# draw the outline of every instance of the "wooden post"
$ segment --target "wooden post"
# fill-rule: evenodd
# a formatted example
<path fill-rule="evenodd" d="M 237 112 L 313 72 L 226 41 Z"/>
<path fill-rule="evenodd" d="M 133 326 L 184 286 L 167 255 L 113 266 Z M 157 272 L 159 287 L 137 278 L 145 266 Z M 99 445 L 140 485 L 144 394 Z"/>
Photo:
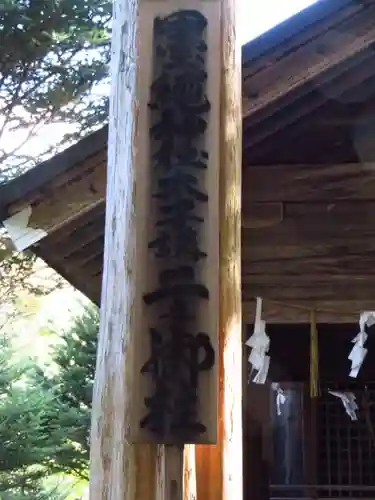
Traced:
<path fill-rule="evenodd" d="M 155 446 L 145 445 L 131 446 L 126 438 L 129 429 L 131 417 L 130 412 L 133 395 L 132 380 L 133 376 L 134 338 L 136 334 L 134 308 L 136 292 L 136 224 L 135 203 L 136 181 L 133 140 L 136 130 L 136 38 L 138 7 L 138 0 L 115 0 L 112 36 L 110 118 L 109 124 L 105 243 L 100 329 L 97 356 L 96 374 L 93 396 L 90 472 L 90 500 L 150 500 L 154 499 L 157 450 Z"/>
<path fill-rule="evenodd" d="M 220 328 L 219 349 L 221 357 L 219 365 L 219 440 L 216 446 L 197 446 L 196 453 L 197 500 L 242 500 L 243 493 L 242 449 L 243 445 L 242 422 L 242 319 L 241 296 L 241 172 L 242 138 L 241 79 L 241 50 L 240 43 L 236 36 L 236 0 L 221 0 L 221 19 L 222 23 L 221 54 L 221 155 L 220 178 Z"/>
<path fill-rule="evenodd" d="M 208 222 L 203 233 L 204 251 L 209 255 L 208 264 L 200 269 L 200 277 L 209 291 L 206 309 L 199 312 L 199 327 L 208 333 L 217 360 L 217 310 L 218 242 L 218 197 L 219 157 L 220 69 L 216 52 L 220 49 L 220 0 L 187 0 L 159 1 L 114 0 L 114 10 L 111 72 L 112 76 L 108 153 L 106 224 L 100 331 L 98 347 L 92 418 L 90 474 L 90 500 L 181 500 L 183 489 L 183 448 L 174 446 L 141 444 L 134 445 L 130 442 L 146 443 L 150 437 L 140 426 L 140 410 L 144 411 L 143 399 L 152 384 L 140 376 L 140 369 L 150 355 L 149 335 L 150 327 L 144 302 L 146 292 L 155 285 L 157 277 L 148 257 L 149 232 L 155 216 L 155 210 L 152 206 L 152 188 L 149 139 L 149 104 L 153 52 L 151 31 L 154 17 L 183 9 L 196 9 L 208 18 L 208 74 L 207 93 L 211 103 L 210 116 L 207 128 L 208 142 L 198 147 L 208 148 L 209 155 L 205 185 L 208 196 L 208 215 L 202 215 Z M 216 375 L 206 373 L 199 388 L 207 397 L 199 397 L 200 405 L 199 411 L 207 430 L 202 437 L 192 437 L 192 442 L 215 443 L 217 438 Z M 233 206 L 224 202 L 222 221 L 231 214 L 229 226 L 233 225 Z M 224 295 L 223 310 L 233 310 L 227 298 L 234 286 L 234 282 Z M 229 273 L 230 279 L 237 279 L 237 262 L 231 260 L 228 265 L 236 271 Z M 162 435 L 150 439 L 155 443 L 164 443 Z M 225 314 L 225 332 L 232 328 L 227 321 L 230 317 Z M 232 245 L 231 233 L 223 228 L 229 239 L 227 244 Z M 229 141 L 226 133 L 221 139 Z"/>

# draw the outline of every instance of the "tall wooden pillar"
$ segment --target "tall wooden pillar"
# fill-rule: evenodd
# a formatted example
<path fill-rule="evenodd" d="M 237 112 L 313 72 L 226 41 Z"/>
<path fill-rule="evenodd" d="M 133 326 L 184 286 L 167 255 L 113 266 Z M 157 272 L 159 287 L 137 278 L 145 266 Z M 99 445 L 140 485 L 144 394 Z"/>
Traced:
<path fill-rule="evenodd" d="M 241 500 L 243 496 L 243 483 L 242 382 L 242 318 L 241 295 L 241 181 L 242 147 L 241 46 L 236 34 L 236 0 L 221 0 L 221 25 L 222 29 L 221 46 L 221 138 L 220 195 L 220 319 L 219 346 L 220 357 L 219 370 L 219 437 L 217 446 L 197 446 L 196 453 L 197 500 Z"/>
<path fill-rule="evenodd" d="M 136 39 L 138 8 L 138 0 L 115 0 L 113 10 L 112 50 L 111 59 L 111 90 L 109 126 L 105 240 L 100 329 L 97 356 L 96 374 L 93 396 L 90 472 L 90 500 L 154 500 L 157 448 L 151 445 L 131 445 L 127 439 L 131 418 L 131 409 L 134 397 L 133 370 L 136 330 L 134 309 L 136 296 L 137 278 L 135 271 L 137 263 L 136 196 L 136 184 L 135 154 L 133 141 L 136 131 L 137 114 L 136 91 L 137 61 Z"/>
<path fill-rule="evenodd" d="M 242 499 L 242 369 L 240 236 L 241 222 L 241 124 L 240 53 L 234 30 L 235 1 L 222 0 L 115 0 L 112 41 L 110 121 L 109 125 L 106 224 L 100 331 L 93 402 L 90 473 L 90 500 L 180 500 L 185 485 L 185 498 L 193 499 L 196 487 L 198 500 Z M 197 464 L 193 464 L 193 447 L 185 448 L 185 470 L 183 475 L 183 447 L 165 447 L 173 438 L 154 435 L 141 424 L 145 414 L 145 397 L 149 396 L 155 381 L 147 381 L 141 372 L 151 355 L 149 333 L 164 311 L 145 307 L 145 292 L 152 292 L 158 277 L 158 261 L 149 257 L 150 239 L 155 225 L 154 184 L 152 159 L 151 105 L 153 60 L 161 55 L 153 47 L 153 29 L 155 18 L 159 31 L 163 16 L 182 10 L 188 13 L 195 9 L 207 25 L 207 94 L 210 105 L 206 140 L 197 148 L 208 149 L 207 157 L 197 163 L 207 162 L 203 183 L 208 202 L 201 215 L 205 225 L 201 244 L 208 257 L 198 270 L 199 278 L 207 288 L 207 300 L 198 314 L 199 329 L 209 336 L 219 374 L 218 385 L 216 371 L 206 372 L 199 383 L 199 418 L 207 429 L 201 436 L 182 439 L 182 443 L 214 443 L 217 435 L 217 445 L 199 445 L 196 451 Z M 217 433 L 217 384 L 219 388 L 219 420 Z M 217 311 L 220 316 L 219 343 L 217 337 Z M 203 42 L 198 49 L 205 51 Z"/>

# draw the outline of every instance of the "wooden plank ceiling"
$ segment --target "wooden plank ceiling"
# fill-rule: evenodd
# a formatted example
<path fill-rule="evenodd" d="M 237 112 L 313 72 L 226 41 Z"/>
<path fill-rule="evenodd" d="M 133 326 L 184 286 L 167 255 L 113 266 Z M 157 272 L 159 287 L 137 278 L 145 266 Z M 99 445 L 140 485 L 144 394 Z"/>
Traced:
<path fill-rule="evenodd" d="M 244 72 L 245 89 L 243 203 L 243 299 L 247 305 L 257 294 L 264 298 L 268 320 L 309 321 L 309 308 L 317 307 L 319 321 L 341 322 L 358 318 L 358 311 L 375 308 L 375 143 L 373 139 L 375 130 L 375 7 L 374 2 L 353 2 L 352 6 L 312 26 L 276 49 L 261 66 L 247 68 Z M 261 214 L 263 209 L 262 224 L 253 220 L 252 214 Z M 246 308 L 251 320 L 251 308 Z"/>
<path fill-rule="evenodd" d="M 244 114 L 243 175 L 243 293 L 245 321 L 252 322 L 255 296 L 263 296 L 267 320 L 278 322 L 309 322 L 309 308 L 318 308 L 318 321 L 345 322 L 357 320 L 359 311 L 375 307 L 374 265 L 375 261 L 375 144 L 373 140 L 375 124 L 375 6 L 372 2 L 351 2 L 333 14 L 311 24 L 278 44 L 275 48 L 253 57 L 244 50 L 243 91 Z M 35 251 L 74 285 L 99 304 L 103 254 L 105 203 L 104 199 L 105 161 L 102 151 L 75 167 L 75 175 L 64 174 L 66 185 L 80 184 L 72 192 L 89 193 L 98 193 L 97 202 L 93 204 L 90 196 L 83 196 L 88 204 L 79 215 L 55 226 L 48 236 L 35 247 Z M 63 186 L 56 186 L 49 193 L 51 207 L 59 198 L 69 205 L 68 191 L 63 195 Z M 83 175 L 89 164 L 91 176 Z"/>

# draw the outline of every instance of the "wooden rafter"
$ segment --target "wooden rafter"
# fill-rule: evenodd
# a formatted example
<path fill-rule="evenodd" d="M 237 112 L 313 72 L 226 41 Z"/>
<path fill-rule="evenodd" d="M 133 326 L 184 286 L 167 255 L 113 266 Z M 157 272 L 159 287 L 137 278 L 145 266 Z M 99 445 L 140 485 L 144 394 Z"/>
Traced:
<path fill-rule="evenodd" d="M 318 26 L 314 37 L 314 27 L 309 31 L 307 40 L 298 46 L 293 39 L 293 49 L 287 52 L 284 46 L 279 52 L 285 51 L 277 59 L 277 51 L 269 57 L 264 56 L 262 66 L 257 60 L 254 64 L 254 68 L 249 64 L 244 75 L 245 79 L 244 89 L 246 94 L 243 100 L 243 111 L 244 117 L 253 115 L 309 83 L 318 77 L 323 79 L 325 75 L 332 77 L 336 69 L 340 69 L 340 64 L 347 60 L 358 56 L 375 43 L 375 27 L 373 21 L 375 13 L 375 6 L 369 5 L 352 6 L 347 10 L 338 14 L 333 25 L 331 20 L 326 22 L 329 26 Z"/>
<path fill-rule="evenodd" d="M 105 202 L 106 176 L 106 151 L 103 150 L 83 163 L 75 166 L 44 186 L 42 190 L 33 191 L 20 201 L 9 204 L 7 208 L 8 217 L 14 216 L 27 208 L 31 209 L 31 215 L 28 222 L 28 228 L 41 229 L 45 234 L 50 234 L 72 221 L 76 220 Z"/>

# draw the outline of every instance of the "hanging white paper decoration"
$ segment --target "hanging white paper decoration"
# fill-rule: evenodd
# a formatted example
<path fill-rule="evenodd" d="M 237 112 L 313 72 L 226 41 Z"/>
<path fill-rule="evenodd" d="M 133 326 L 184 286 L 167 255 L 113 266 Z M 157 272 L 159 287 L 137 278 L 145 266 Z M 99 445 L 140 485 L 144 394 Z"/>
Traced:
<path fill-rule="evenodd" d="M 357 405 L 355 396 L 352 392 L 348 392 L 334 391 L 329 390 L 328 392 L 332 395 L 337 397 L 341 399 L 346 412 L 348 414 L 352 421 L 357 421 L 358 419 L 356 412 L 358 409 L 358 405 Z"/>
<path fill-rule="evenodd" d="M 365 330 L 366 326 L 369 327 L 375 324 L 375 312 L 362 312 L 360 315 L 359 324 L 360 330 L 358 334 L 351 340 L 354 345 L 348 357 L 351 362 L 351 370 L 349 374 L 349 377 L 356 378 L 367 354 L 368 350 L 364 347 L 368 336 Z"/>
<path fill-rule="evenodd" d="M 271 386 L 272 390 L 276 392 L 276 399 L 277 415 L 280 416 L 281 414 L 281 405 L 283 405 L 286 401 L 286 396 L 283 390 L 280 386 L 279 383 L 272 383 Z"/>
<path fill-rule="evenodd" d="M 246 345 L 252 348 L 248 360 L 253 370 L 258 371 L 252 381 L 258 384 L 264 384 L 267 378 L 270 362 L 270 358 L 267 354 L 269 350 L 270 340 L 266 333 L 266 323 L 261 319 L 262 311 L 262 299 L 257 297 L 256 308 L 256 314 L 253 333 L 251 337 L 247 340 Z"/>

